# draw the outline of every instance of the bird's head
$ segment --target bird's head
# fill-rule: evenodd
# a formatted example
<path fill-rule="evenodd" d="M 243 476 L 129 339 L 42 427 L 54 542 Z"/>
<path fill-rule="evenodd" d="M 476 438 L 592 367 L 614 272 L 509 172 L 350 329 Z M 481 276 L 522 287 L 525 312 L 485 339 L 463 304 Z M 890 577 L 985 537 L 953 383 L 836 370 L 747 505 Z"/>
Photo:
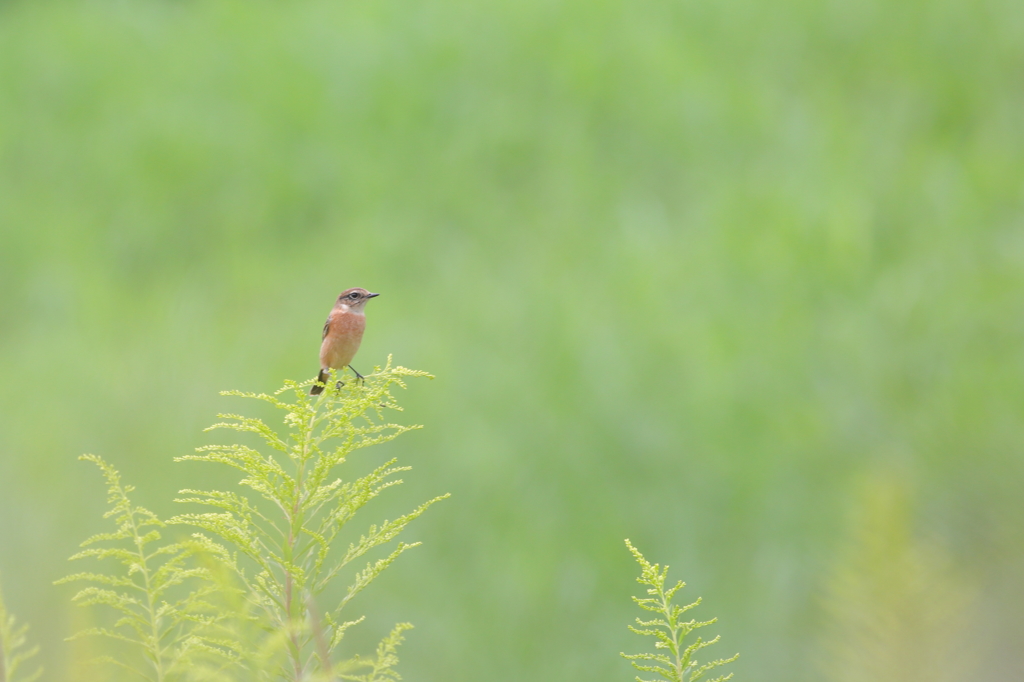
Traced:
<path fill-rule="evenodd" d="M 364 306 L 367 301 L 379 295 L 380 294 L 370 292 L 362 288 L 357 287 L 346 290 L 340 294 L 337 301 L 337 305 L 345 308 L 351 311 L 362 312 Z"/>

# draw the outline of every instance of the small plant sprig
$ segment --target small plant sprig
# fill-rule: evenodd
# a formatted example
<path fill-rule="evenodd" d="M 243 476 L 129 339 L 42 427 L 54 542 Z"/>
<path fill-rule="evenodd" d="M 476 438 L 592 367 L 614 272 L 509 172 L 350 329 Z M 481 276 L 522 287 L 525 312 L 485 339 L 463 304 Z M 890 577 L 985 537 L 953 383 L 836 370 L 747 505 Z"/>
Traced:
<path fill-rule="evenodd" d="M 26 648 L 27 639 L 26 634 L 28 629 L 28 625 L 18 625 L 14 616 L 8 613 L 1 592 L 0 594 L 0 682 L 32 682 L 40 677 L 43 673 L 41 666 L 29 674 L 19 674 L 19 669 L 34 656 L 38 654 L 39 646 Z"/>
<path fill-rule="evenodd" d="M 200 538 L 170 543 L 161 543 L 161 531 L 167 524 L 146 508 L 133 504 L 129 496 L 135 487 L 122 484 L 119 472 L 97 455 L 82 455 L 80 459 L 92 462 L 101 469 L 107 484 L 107 501 L 111 506 L 103 518 L 114 517 L 117 527 L 114 532 L 94 535 L 82 543 L 84 550 L 69 558 L 75 560 L 91 557 L 99 560 L 114 559 L 124 567 L 121 571 L 104 573 L 88 572 L 77 573 L 58 580 L 58 584 L 75 581 L 97 583 L 79 591 L 72 599 L 81 606 L 106 605 L 118 612 L 119 617 L 112 627 L 89 628 L 72 636 L 98 635 L 130 644 L 141 655 L 142 663 L 132 663 L 110 656 L 97 659 L 128 669 L 144 679 L 160 682 L 181 678 L 184 671 L 198 659 L 212 655 L 229 661 L 235 658 L 232 641 L 211 635 L 216 624 L 224 618 L 207 599 L 218 589 L 206 568 L 192 565 L 191 559 L 199 553 L 218 553 L 219 547 Z M 193 585 L 191 591 L 182 585 Z"/>
<path fill-rule="evenodd" d="M 363 619 L 344 620 L 343 609 L 405 550 L 420 544 L 399 542 L 389 554 L 359 569 L 336 605 L 323 610 L 317 603 L 326 588 L 351 564 L 371 550 L 392 540 L 414 519 L 446 495 L 433 498 L 403 516 L 372 525 L 345 549 L 336 548 L 338 535 L 360 508 L 387 488 L 402 483 L 393 475 L 409 469 L 389 460 L 361 477 L 344 481 L 334 473 L 355 450 L 391 440 L 414 428 L 384 421 L 385 409 L 400 410 L 390 393 L 393 386 L 405 387 L 404 378 L 431 375 L 391 364 L 390 359 L 361 381 L 340 382 L 334 372 L 321 395 L 309 396 L 307 389 L 314 381 L 288 382 L 273 395 L 228 391 L 223 394 L 260 400 L 283 412 L 287 434 L 281 435 L 260 419 L 233 414 L 218 415 L 225 420 L 207 430 L 224 428 L 257 435 L 263 442 L 263 450 L 240 444 L 209 445 L 198 449 L 196 454 L 176 458 L 225 464 L 243 473 L 239 485 L 256 493 L 255 500 L 242 493 L 185 489 L 179 502 L 209 505 L 219 511 L 178 515 L 170 522 L 188 524 L 217 537 L 228 546 L 219 554 L 244 588 L 262 629 L 270 634 L 256 658 L 278 659 L 278 663 L 252 666 L 246 679 L 337 680 L 380 682 L 397 679 L 395 651 L 408 624 L 401 624 L 379 644 L 376 659 L 352 658 L 334 663 L 334 654 L 347 629 Z M 283 656 L 267 655 L 265 650 L 276 646 Z M 207 543 L 215 540 L 199 534 Z"/>
<path fill-rule="evenodd" d="M 404 640 L 403 632 L 414 627 L 408 623 L 399 623 L 393 629 L 378 645 L 375 659 L 363 660 L 358 656 L 335 668 L 335 673 L 343 680 L 350 682 L 393 682 L 401 679 L 400 675 L 394 670 L 394 666 L 398 663 L 397 648 Z M 359 675 L 352 674 L 351 670 L 370 667 L 369 672 Z"/>
<path fill-rule="evenodd" d="M 701 598 L 683 607 L 672 603 L 673 596 L 686 584 L 680 581 L 666 591 L 665 586 L 668 568 L 649 563 L 627 538 L 625 544 L 641 566 L 641 576 L 636 579 L 640 584 L 648 586 L 646 598 L 632 597 L 642 609 L 657 613 L 660 617 L 649 620 L 636 619 L 638 627 L 630 625 L 629 629 L 637 634 L 656 637 L 655 648 L 668 653 L 621 654 L 624 658 L 629 659 L 637 670 L 656 673 L 669 682 L 695 682 L 713 668 L 737 660 L 739 653 L 727 659 L 714 660 L 702 665 L 692 658 L 697 651 L 718 641 L 719 636 L 705 642 L 698 636 L 694 642 L 684 646 L 684 640 L 691 631 L 715 623 L 717 619 L 701 622 L 693 620 L 681 621 L 682 614 L 700 604 Z M 708 682 L 723 682 L 733 676 L 729 673 Z M 636 682 L 654 682 L 638 677 Z"/>

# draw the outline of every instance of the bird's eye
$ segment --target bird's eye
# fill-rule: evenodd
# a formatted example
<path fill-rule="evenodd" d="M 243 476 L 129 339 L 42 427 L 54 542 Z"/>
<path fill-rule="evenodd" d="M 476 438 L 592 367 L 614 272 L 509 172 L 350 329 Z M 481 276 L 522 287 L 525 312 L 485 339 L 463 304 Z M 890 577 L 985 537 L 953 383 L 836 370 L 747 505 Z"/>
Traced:
<path fill-rule="evenodd" d="M 357 299 L 359 298 L 359 294 L 356 292 L 352 292 L 354 293 L 349 294 L 349 298 L 353 299 Z"/>

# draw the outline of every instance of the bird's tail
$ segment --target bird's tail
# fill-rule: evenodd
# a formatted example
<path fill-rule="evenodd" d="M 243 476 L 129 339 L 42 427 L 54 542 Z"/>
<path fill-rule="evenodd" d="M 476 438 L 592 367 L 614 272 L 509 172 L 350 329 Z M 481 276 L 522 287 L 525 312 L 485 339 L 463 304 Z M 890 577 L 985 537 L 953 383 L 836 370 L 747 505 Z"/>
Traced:
<path fill-rule="evenodd" d="M 317 383 L 312 386 L 310 390 L 310 395 L 318 395 L 322 393 L 329 376 L 328 370 L 324 369 L 321 369 L 317 379 Z"/>

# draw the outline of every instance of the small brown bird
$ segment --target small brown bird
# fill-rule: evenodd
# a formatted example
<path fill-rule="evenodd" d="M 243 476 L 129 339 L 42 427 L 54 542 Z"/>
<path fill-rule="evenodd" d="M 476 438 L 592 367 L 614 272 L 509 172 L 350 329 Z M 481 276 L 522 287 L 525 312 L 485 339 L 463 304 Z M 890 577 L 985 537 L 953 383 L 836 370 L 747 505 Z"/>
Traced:
<path fill-rule="evenodd" d="M 350 364 L 359 347 L 365 327 L 365 319 L 364 308 L 367 301 L 379 295 L 358 287 L 349 289 L 340 294 L 324 325 L 320 355 L 320 370 L 317 381 L 310 389 L 311 396 L 321 394 L 329 375 L 329 369 L 342 369 L 349 366 L 359 379 L 363 378 Z"/>

